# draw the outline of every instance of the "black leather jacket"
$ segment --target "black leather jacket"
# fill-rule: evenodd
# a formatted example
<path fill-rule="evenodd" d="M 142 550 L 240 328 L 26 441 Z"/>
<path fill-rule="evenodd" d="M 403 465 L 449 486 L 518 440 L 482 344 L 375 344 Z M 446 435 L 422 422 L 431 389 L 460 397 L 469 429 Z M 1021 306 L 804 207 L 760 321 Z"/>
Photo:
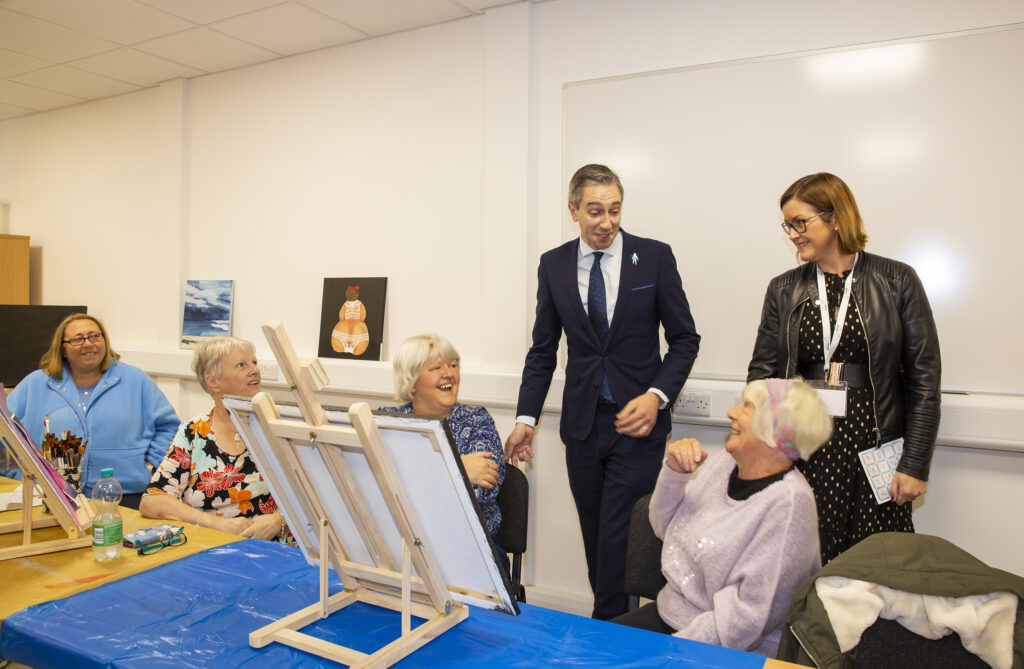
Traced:
<path fill-rule="evenodd" d="M 941 363 L 937 333 L 927 296 L 913 268 L 901 262 L 861 252 L 855 266 L 852 293 L 868 342 L 868 371 L 874 395 L 875 428 L 877 444 L 903 436 L 904 440 L 903 454 L 897 471 L 927 481 L 940 418 L 940 387 Z M 768 287 L 747 380 L 777 377 L 790 378 L 796 376 L 799 327 L 804 305 L 818 299 L 815 263 L 807 263 L 772 279 Z"/>

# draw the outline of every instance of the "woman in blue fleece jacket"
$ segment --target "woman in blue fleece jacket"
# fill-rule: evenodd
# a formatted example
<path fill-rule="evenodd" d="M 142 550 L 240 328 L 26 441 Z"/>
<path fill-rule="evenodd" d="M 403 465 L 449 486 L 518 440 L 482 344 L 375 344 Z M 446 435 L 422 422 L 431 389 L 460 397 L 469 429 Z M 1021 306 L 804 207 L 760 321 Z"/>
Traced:
<path fill-rule="evenodd" d="M 119 360 L 119 356 L 111 349 L 107 332 L 98 319 L 86 314 L 73 314 L 64 319 L 57 328 L 50 347 L 40 361 L 41 369 L 31 373 L 16 386 L 8 399 L 9 406 L 39 447 L 44 437 L 44 423 L 48 421 L 48 431 L 59 437 L 66 431 L 82 440 L 86 446 L 80 469 L 83 493 L 88 497 L 103 468 L 112 467 L 124 491 L 122 505 L 136 509 L 151 475 L 147 461 L 155 467 L 161 463 L 179 424 L 177 414 L 164 395 L 144 372 Z"/>

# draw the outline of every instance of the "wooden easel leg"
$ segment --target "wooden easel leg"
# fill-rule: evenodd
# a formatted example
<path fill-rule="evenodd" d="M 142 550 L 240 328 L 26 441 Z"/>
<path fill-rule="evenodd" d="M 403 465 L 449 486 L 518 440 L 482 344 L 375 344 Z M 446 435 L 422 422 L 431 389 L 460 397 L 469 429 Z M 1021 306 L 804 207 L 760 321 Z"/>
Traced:
<path fill-rule="evenodd" d="M 24 530 L 23 531 L 23 544 L 31 544 L 32 523 L 31 521 L 33 496 L 35 485 L 35 481 L 33 477 L 23 475 L 22 488 L 22 506 Z"/>
<path fill-rule="evenodd" d="M 402 596 L 401 625 L 402 635 L 405 636 L 411 631 L 410 578 L 411 574 L 409 550 L 404 538 L 402 544 Z"/>
<path fill-rule="evenodd" d="M 261 648 L 274 641 L 279 640 L 274 638 L 277 633 L 286 630 L 298 630 L 322 618 L 322 607 L 320 601 L 313 604 L 250 633 L 249 638 L 250 647 Z M 345 591 L 336 594 L 329 598 L 328 612 L 332 613 L 359 600 L 355 592 Z"/>
<path fill-rule="evenodd" d="M 351 665 L 353 669 L 359 668 L 388 667 L 417 650 L 467 618 L 468 614 L 468 607 L 460 604 L 455 606 L 448 615 L 439 615 L 426 621 L 409 633 L 404 633 L 401 637 L 369 656 L 364 663 Z"/>
<path fill-rule="evenodd" d="M 321 522 L 319 542 L 320 548 L 320 592 L 321 618 L 327 618 L 329 614 L 328 600 L 329 596 L 328 584 L 329 578 L 329 555 L 328 532 L 329 521 L 325 518 L 321 518 Z"/>

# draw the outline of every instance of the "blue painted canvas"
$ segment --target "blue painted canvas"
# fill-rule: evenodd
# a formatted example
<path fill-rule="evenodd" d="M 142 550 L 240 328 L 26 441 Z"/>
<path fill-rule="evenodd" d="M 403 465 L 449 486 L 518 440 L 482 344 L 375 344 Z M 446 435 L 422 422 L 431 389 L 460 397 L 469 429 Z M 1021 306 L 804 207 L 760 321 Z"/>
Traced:
<path fill-rule="evenodd" d="M 203 340 L 218 336 L 230 336 L 232 321 L 233 280 L 187 280 L 185 289 L 184 312 L 182 324 L 181 348 L 196 348 Z"/>

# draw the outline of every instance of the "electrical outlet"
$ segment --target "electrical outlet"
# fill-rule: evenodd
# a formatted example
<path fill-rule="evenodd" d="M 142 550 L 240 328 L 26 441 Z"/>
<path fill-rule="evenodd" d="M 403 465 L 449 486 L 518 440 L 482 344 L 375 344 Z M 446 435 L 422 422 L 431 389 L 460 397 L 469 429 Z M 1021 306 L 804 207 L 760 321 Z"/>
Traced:
<path fill-rule="evenodd" d="M 278 381 L 279 371 L 276 361 L 260 361 L 259 366 L 261 373 L 262 379 L 266 381 Z"/>
<path fill-rule="evenodd" d="M 673 407 L 673 412 L 677 415 L 711 417 L 711 412 L 712 396 L 710 391 L 688 391 L 681 394 L 677 399 Z"/>

